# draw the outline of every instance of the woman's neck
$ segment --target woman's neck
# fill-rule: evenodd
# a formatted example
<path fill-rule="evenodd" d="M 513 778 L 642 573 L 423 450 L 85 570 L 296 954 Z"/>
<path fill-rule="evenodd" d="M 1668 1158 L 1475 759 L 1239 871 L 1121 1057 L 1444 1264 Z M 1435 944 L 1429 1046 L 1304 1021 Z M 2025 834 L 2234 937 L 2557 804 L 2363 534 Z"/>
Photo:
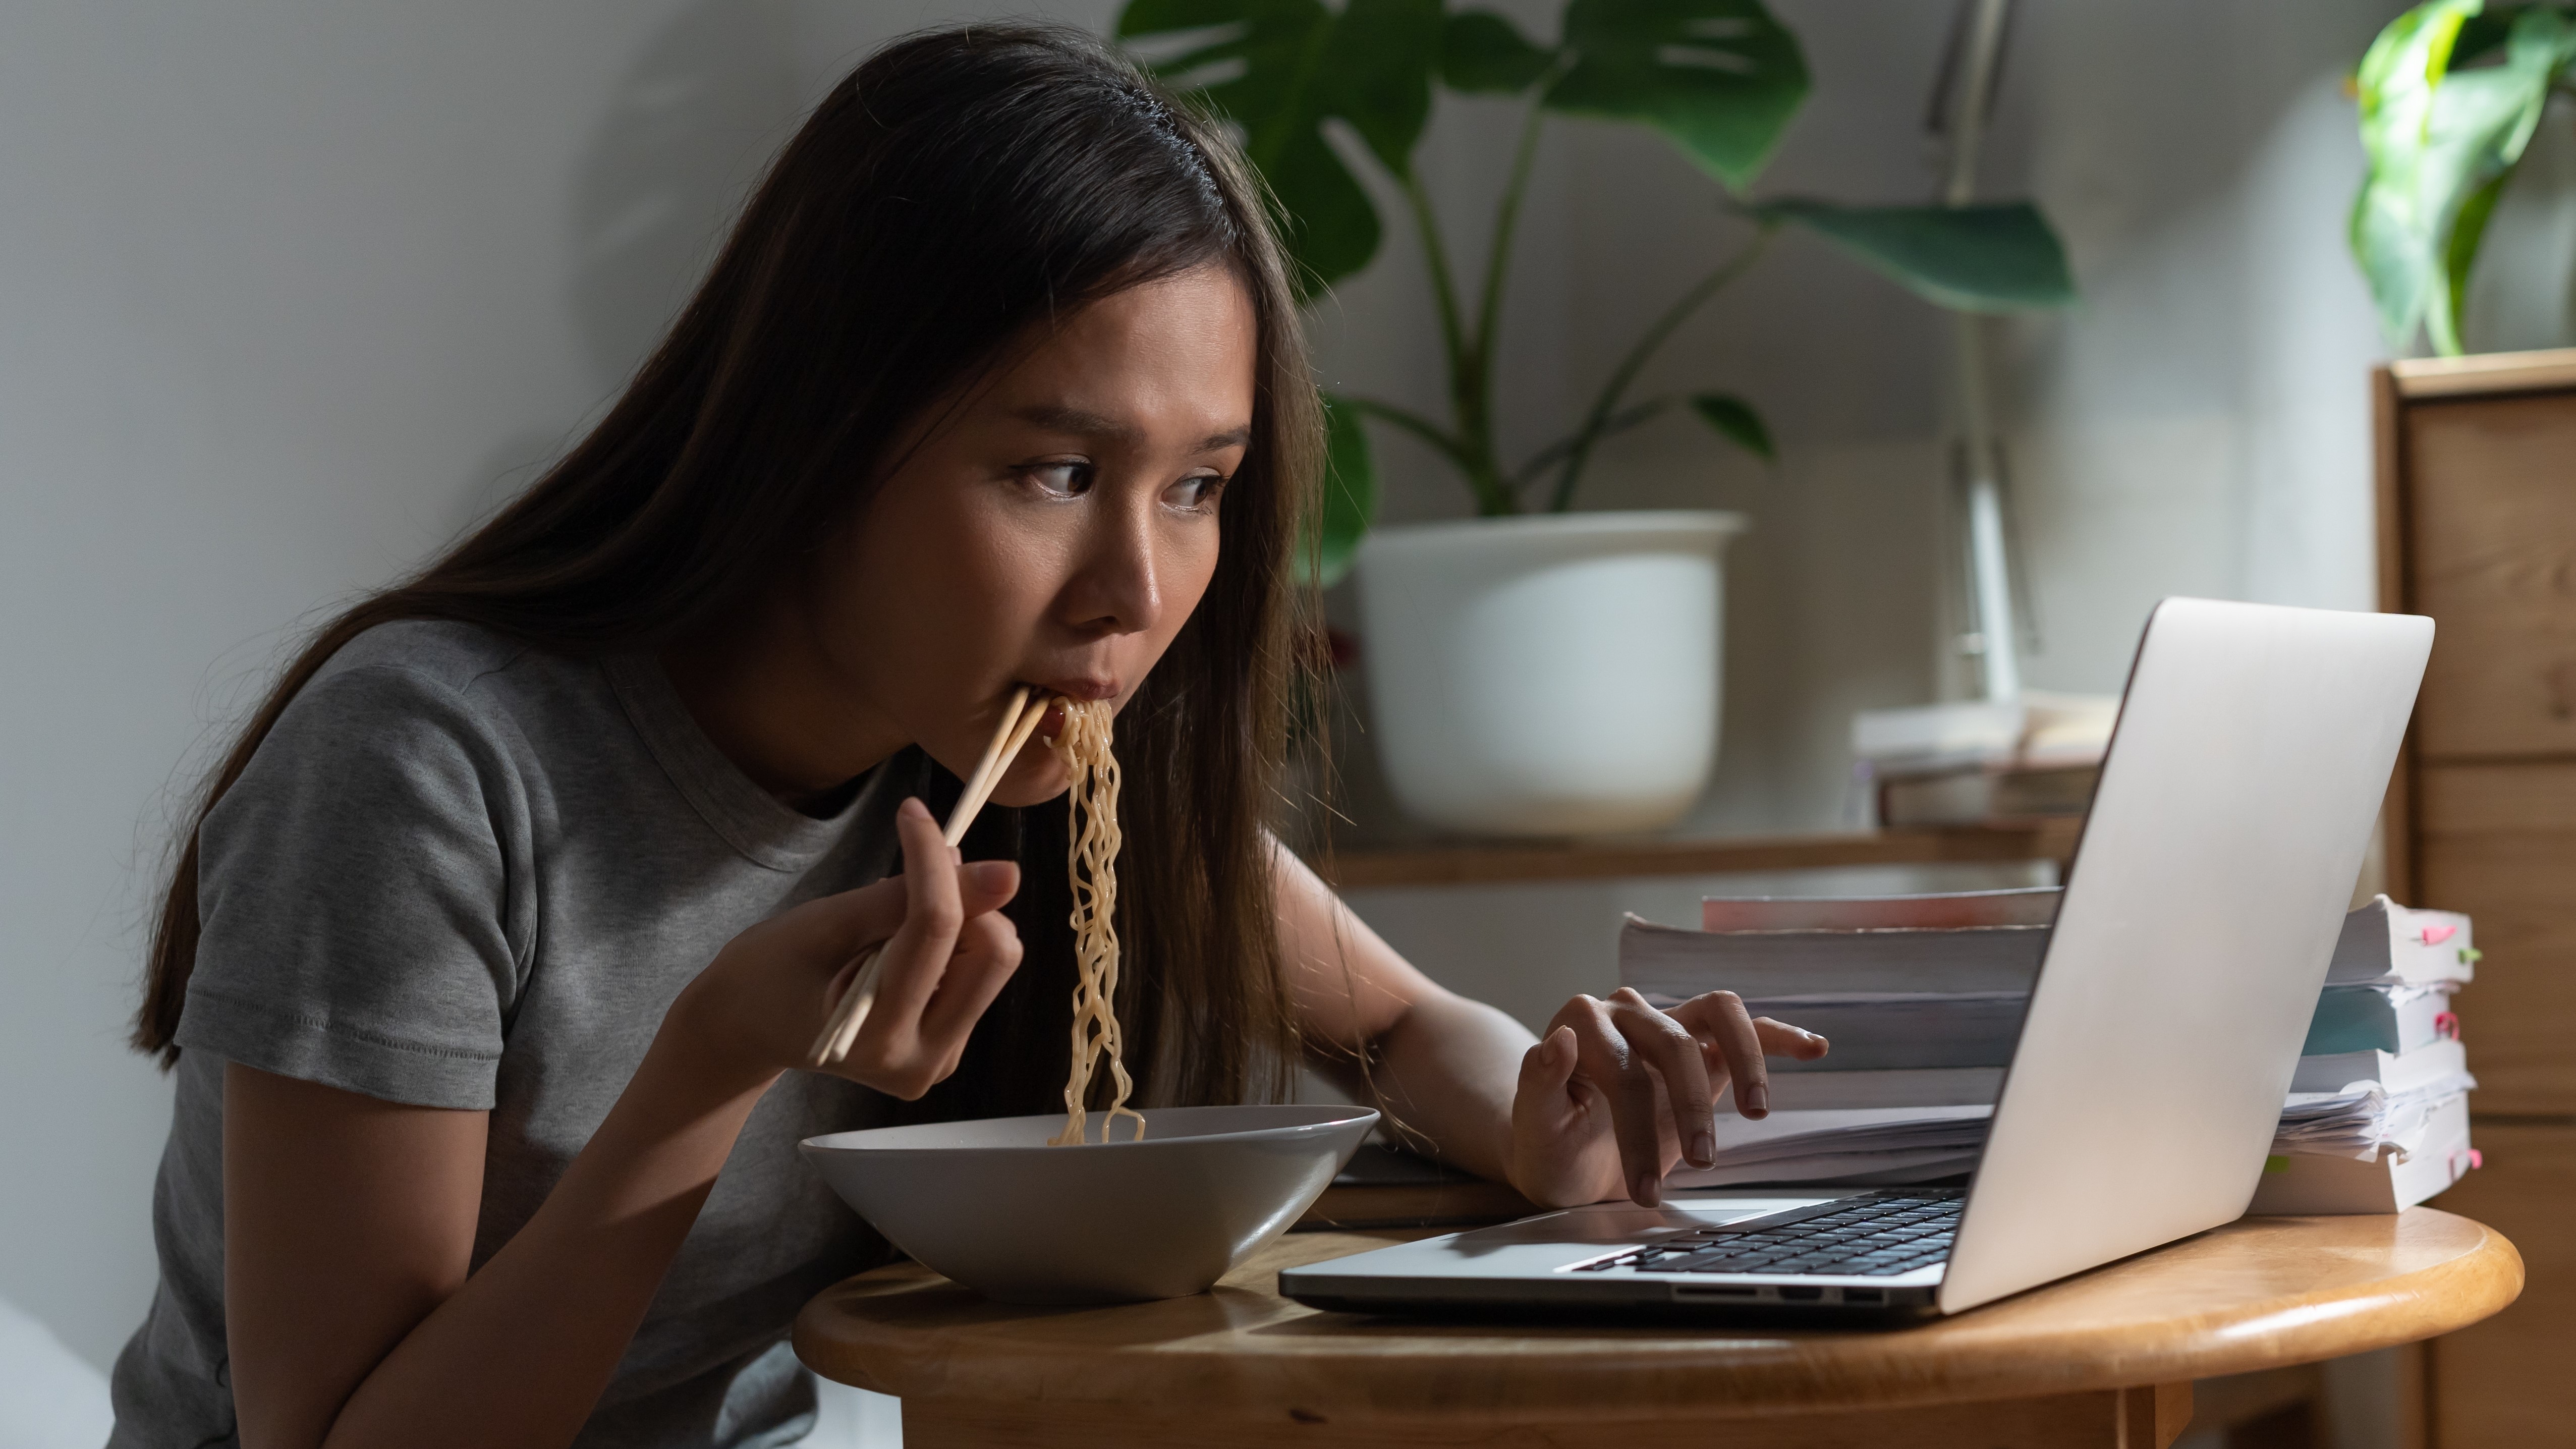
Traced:
<path fill-rule="evenodd" d="M 720 751 L 760 788 L 794 809 L 828 814 L 846 784 L 909 743 L 841 676 L 795 611 L 775 599 L 744 618 L 675 642 L 659 652 L 658 661 L 697 726 Z"/>

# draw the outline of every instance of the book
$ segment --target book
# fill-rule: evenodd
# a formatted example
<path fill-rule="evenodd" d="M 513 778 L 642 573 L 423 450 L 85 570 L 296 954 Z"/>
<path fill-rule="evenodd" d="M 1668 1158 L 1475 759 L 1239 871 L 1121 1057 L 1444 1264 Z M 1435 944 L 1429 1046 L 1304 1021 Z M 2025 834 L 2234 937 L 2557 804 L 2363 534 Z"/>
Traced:
<path fill-rule="evenodd" d="M 2106 748 L 2119 708 L 2119 696 L 2070 695 L 2030 691 L 2009 702 L 1968 701 L 1860 712 L 1854 716 L 1851 739 L 1854 756 L 1880 775 L 1998 764 L 2054 765 L 2098 763 Z"/>
<path fill-rule="evenodd" d="M 2444 1039 L 2458 1039 L 2458 1023 L 2450 999 L 2456 983 L 2442 982 L 2422 985 L 2392 984 L 2328 985 L 2322 992 L 2302 1049 L 2305 1056 L 2363 1050 L 2407 1052 Z"/>
<path fill-rule="evenodd" d="M 1784 1021 L 1827 1037 L 1832 1046 L 1827 1056 L 1807 1062 L 1782 1057 L 1768 1063 L 1772 1077 L 1832 1075 L 1859 1071 L 1997 1069 L 2010 1064 L 2029 1005 L 2028 991 L 1962 994 L 1831 995 L 1745 998 L 1751 1015 Z M 1668 1007 L 1686 999 L 1645 993 L 1650 1003 Z"/>
<path fill-rule="evenodd" d="M 1696 931 L 1660 926 L 1630 915 L 1623 924 L 1619 947 L 1621 982 L 1665 1009 L 1721 986 L 1741 995 L 1754 1015 L 1775 1017 L 1828 1037 L 1833 1050 L 1815 1062 L 1776 1061 L 1772 1069 L 1783 1075 L 1893 1069 L 2001 1067 L 2010 1061 L 2048 932 L 2044 925 L 1917 929 Z"/>
<path fill-rule="evenodd" d="M 1805 932 L 1823 936 L 1866 931 L 2021 927 L 2044 928 L 2054 922 L 2062 887 L 2032 887 L 2007 890 L 1845 898 L 1707 897 L 1702 900 L 1702 934 Z M 2453 986 L 2473 980 L 2478 958 L 2470 917 L 2460 913 L 2402 907 L 2383 894 L 2347 913 L 2332 954 L 2328 986 Z"/>
<path fill-rule="evenodd" d="M 1702 900 L 1701 930 L 1708 932 L 1793 930 L 1846 930 L 1891 928 L 1961 928 L 1985 926 L 2047 926 L 2053 922 L 2062 893 L 2058 887 L 2027 887 L 1965 892 L 1865 897 L 1707 897 Z"/>
<path fill-rule="evenodd" d="M 1992 1106 L 2000 1090 L 2004 1070 L 1998 1066 L 1975 1067 L 1854 1070 L 1826 1073 L 1792 1073 L 1772 1076 L 1769 1086 L 1769 1104 L 1773 1111 L 1830 1111 L 1908 1107 Z M 1732 1110 L 1722 1102 L 1720 1112 Z"/>
<path fill-rule="evenodd" d="M 1752 999 L 1867 994 L 2027 993 L 2034 982 L 2050 928 L 2024 925 L 1929 929 L 1698 931 L 1659 925 L 1630 914 L 1623 921 L 1619 942 L 1621 981 L 1648 996 L 1680 1000 L 1722 987 Z"/>
<path fill-rule="evenodd" d="M 1929 774 L 1882 778 L 1876 796 L 1877 823 L 1883 827 L 1896 828 L 1985 824 L 2085 814 L 2100 778 L 2099 763 L 2037 767 L 2023 764 L 1990 765 Z"/>
<path fill-rule="evenodd" d="M 2454 1096 L 2434 1105 L 2427 1113 L 2416 1136 L 2407 1145 L 2385 1144 L 2368 1159 L 2307 1153 L 2276 1153 L 2268 1158 L 2247 1213 L 2254 1215 L 2350 1214 L 2394 1213 L 2438 1195 L 2482 1162 L 2472 1145 L 2466 1096 Z"/>
<path fill-rule="evenodd" d="M 1664 1008 L 1721 987 L 1739 992 L 1757 1015 L 1774 1016 L 1828 1036 L 1834 1050 L 1818 1062 L 1774 1064 L 1780 1075 L 1909 1069 L 1970 1069 L 2008 1066 L 2062 891 L 2043 887 L 1992 891 L 1842 898 L 1712 897 L 1703 899 L 1699 932 L 1627 918 L 1620 937 L 1621 981 Z M 2347 915 L 2302 1049 L 2307 1056 L 2356 1051 L 2408 1053 L 2459 1035 L 2449 995 L 2473 976 L 2476 957 L 2469 919 L 2456 913 L 2408 909 L 2380 896 Z"/>
<path fill-rule="evenodd" d="M 2397 1054 L 2373 1049 L 2301 1056 L 2290 1089 L 2293 1093 L 2333 1093 L 2363 1082 L 2377 1085 L 2392 1097 L 2439 1088 L 2445 1084 L 2469 1079 L 2464 1047 L 2457 1039 L 2432 1042 L 2417 1050 Z"/>
<path fill-rule="evenodd" d="M 2407 908 L 2382 894 L 2348 914 L 2335 947 L 2327 978 L 2328 984 L 2466 982 L 2472 980 L 2479 955 L 2473 944 L 2470 918 L 2459 913 Z"/>

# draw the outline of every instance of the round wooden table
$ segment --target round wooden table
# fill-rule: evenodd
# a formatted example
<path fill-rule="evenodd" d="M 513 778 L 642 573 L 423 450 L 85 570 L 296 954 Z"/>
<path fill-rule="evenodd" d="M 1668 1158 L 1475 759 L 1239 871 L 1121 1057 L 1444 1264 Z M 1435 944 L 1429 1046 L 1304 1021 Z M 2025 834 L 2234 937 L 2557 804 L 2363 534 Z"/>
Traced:
<path fill-rule="evenodd" d="M 902 1398 L 910 1449 L 968 1446 L 1183 1445 L 1479 1446 L 1777 1449 L 2162 1448 L 2190 1419 L 2190 1381 L 2323 1359 L 2435 1336 L 2495 1313 L 2520 1292 L 2523 1265 L 2511 1243 L 2476 1222 L 2426 1207 L 2391 1216 L 2251 1218 L 1955 1318 L 1892 1329 L 1784 1329 L 1748 1325 L 1548 1326 L 1527 1321 L 1425 1322 L 1314 1311 L 1275 1294 L 1278 1270 L 1428 1234 L 1299 1232 L 1276 1241 L 1203 1296 L 1106 1308 L 1036 1309 L 998 1305 L 912 1264 L 857 1276 L 816 1297 L 796 1321 L 794 1349 L 818 1374 Z"/>

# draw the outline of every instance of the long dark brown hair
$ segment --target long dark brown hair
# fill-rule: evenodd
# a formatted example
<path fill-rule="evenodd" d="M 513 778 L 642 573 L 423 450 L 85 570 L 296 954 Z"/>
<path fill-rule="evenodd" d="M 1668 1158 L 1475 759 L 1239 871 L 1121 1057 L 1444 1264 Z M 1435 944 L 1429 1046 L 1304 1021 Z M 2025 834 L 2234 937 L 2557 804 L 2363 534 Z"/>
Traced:
<path fill-rule="evenodd" d="M 735 619 L 858 510 L 904 438 L 1041 328 L 1119 290 L 1213 264 L 1231 270 L 1249 292 L 1260 332 L 1253 438 L 1224 498 L 1220 560 L 1203 601 L 1120 717 L 1116 739 L 1126 777 L 1119 922 L 1128 1061 L 1149 1101 L 1226 1101 L 1277 1089 L 1293 1055 L 1263 828 L 1281 750 L 1293 612 L 1289 554 L 1320 467 L 1320 416 L 1284 265 L 1255 178 L 1225 135 L 1080 31 L 1019 22 L 929 32 L 888 45 L 836 87 L 775 161 L 698 292 L 605 419 L 527 492 L 413 578 L 358 602 L 319 630 L 284 672 L 192 803 L 152 941 L 133 1045 L 170 1065 L 199 937 L 197 831 L 296 694 L 335 653 L 367 629 L 395 620 L 461 620 L 570 657 L 656 646 Z M 1061 804 L 1003 818 L 977 838 L 1021 857 L 1031 889 L 1013 912 L 1029 945 L 1027 964 L 979 1031 L 944 1099 L 949 1110 L 1044 1110 L 1062 1071 L 1071 964 L 1062 889 L 1064 834 Z"/>

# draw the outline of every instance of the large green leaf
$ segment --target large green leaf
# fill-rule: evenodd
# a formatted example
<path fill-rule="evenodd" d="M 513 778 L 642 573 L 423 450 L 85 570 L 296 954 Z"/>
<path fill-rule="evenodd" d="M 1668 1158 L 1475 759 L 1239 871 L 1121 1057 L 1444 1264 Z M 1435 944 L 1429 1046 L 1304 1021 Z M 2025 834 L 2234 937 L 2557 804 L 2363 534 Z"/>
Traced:
<path fill-rule="evenodd" d="M 1808 73 L 1797 40 L 1755 0 L 1570 0 L 1564 15 L 1564 45 L 1573 63 L 1546 92 L 1544 103 L 1554 110 L 1646 124 L 1657 129 L 1729 188 L 1741 193 L 1760 174 L 1810 87 Z"/>
<path fill-rule="evenodd" d="M 1462 10 L 1449 15 L 1442 31 L 1441 78 L 1449 88 L 1465 93 L 1518 94 L 1544 76 L 1554 58 L 1553 53 L 1527 40 L 1510 20 L 1489 10 Z"/>
<path fill-rule="evenodd" d="M 1431 79 L 1440 54 L 1442 19 L 1439 0 L 1352 0 L 1337 12 L 1314 0 L 1133 0 L 1119 16 L 1119 38 L 1139 43 L 1156 73 L 1242 127 L 1247 154 L 1267 182 L 1280 209 L 1301 288 L 1311 294 L 1368 264 L 1380 242 L 1382 231 L 1374 204 L 1325 136 L 1328 121 L 1345 121 L 1392 172 L 1405 176 L 1429 113 Z"/>
<path fill-rule="evenodd" d="M 1723 437 L 1767 462 L 1777 462 L 1776 449 L 1765 422 L 1752 406 L 1739 397 L 1729 394 L 1703 393 L 1693 395 L 1688 401 L 1693 412 Z"/>
<path fill-rule="evenodd" d="M 2576 58 L 2576 27 L 2563 12 L 2534 5 L 2505 17 L 2483 15 L 2480 0 L 2432 0 L 2398 18 L 2375 41 L 2355 76 L 2369 169 L 2350 218 L 2350 240 L 2393 346 L 2406 346 L 2420 321 L 2440 353 L 2459 353 L 2458 316 L 2472 263 L 2496 199 L 2539 122 L 2553 82 Z M 2505 25 L 2499 63 L 2452 70 L 2453 60 L 2492 52 L 2498 24 Z"/>
<path fill-rule="evenodd" d="M 1322 92 L 1325 113 L 1345 119 L 1368 144 L 1380 163 L 1398 178 L 1412 174 L 1412 153 L 1427 123 L 1432 101 L 1432 81 L 1440 59 L 1443 30 L 1442 0 L 1348 0 L 1332 29 L 1325 56 L 1327 83 Z"/>
<path fill-rule="evenodd" d="M 1323 400 L 1328 431 L 1326 470 L 1322 502 L 1297 550 L 1296 565 L 1301 580 L 1328 588 L 1350 573 L 1359 545 L 1374 520 L 1378 489 L 1368 438 L 1357 410 L 1326 395 Z"/>
<path fill-rule="evenodd" d="M 1938 305 L 1965 311 L 1992 312 L 2061 307 L 2076 300 L 2063 246 L 2042 215 L 2028 203 L 1978 205 L 1953 208 L 1932 206 L 1877 207 L 1849 206 L 1814 200 L 1791 199 L 1764 203 L 1761 214 L 1807 226 L 1868 265 Z"/>

